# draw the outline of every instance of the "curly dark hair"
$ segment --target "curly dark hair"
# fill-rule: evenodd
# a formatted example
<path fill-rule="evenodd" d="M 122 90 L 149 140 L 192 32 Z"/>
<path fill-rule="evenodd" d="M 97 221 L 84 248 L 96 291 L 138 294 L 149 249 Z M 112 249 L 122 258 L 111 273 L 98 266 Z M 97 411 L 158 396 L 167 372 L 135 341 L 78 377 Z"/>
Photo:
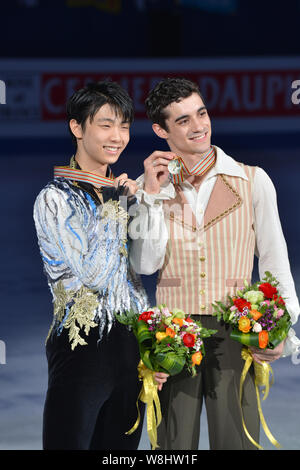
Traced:
<path fill-rule="evenodd" d="M 166 120 L 168 116 L 165 108 L 172 103 L 181 101 L 183 99 L 188 97 L 194 93 L 197 93 L 204 103 L 202 95 L 197 84 L 184 78 L 166 78 L 159 82 L 149 93 L 145 103 L 146 110 L 148 118 L 154 123 L 159 124 L 164 129 L 168 131 Z"/>

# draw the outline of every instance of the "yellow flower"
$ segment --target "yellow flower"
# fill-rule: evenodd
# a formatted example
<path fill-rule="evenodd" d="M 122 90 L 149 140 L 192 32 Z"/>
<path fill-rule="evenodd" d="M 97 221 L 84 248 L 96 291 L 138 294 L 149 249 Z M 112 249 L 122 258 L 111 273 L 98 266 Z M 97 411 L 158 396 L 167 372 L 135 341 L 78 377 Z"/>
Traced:
<path fill-rule="evenodd" d="M 244 333 L 248 333 L 250 331 L 251 327 L 251 323 L 249 318 L 244 316 L 241 316 L 238 323 L 239 327 L 239 330 L 243 332 Z"/>
<path fill-rule="evenodd" d="M 167 336 L 169 336 L 164 332 L 157 332 L 156 335 L 157 341 L 161 341 L 163 339 Z"/>

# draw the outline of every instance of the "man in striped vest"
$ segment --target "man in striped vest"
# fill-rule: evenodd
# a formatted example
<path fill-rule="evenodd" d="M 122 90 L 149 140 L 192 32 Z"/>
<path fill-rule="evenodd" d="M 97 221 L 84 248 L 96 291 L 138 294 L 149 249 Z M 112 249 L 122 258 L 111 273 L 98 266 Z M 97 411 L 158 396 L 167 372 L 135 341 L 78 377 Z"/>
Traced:
<path fill-rule="evenodd" d="M 196 84 L 184 79 L 172 78 L 162 81 L 151 91 L 146 101 L 146 107 L 154 132 L 168 143 L 170 152 L 155 151 L 144 162 L 145 174 L 138 179 L 141 204 L 140 216 L 133 220 L 129 231 L 134 239 L 131 252 L 131 262 L 138 273 L 151 274 L 159 270 L 156 295 L 157 304 L 164 303 L 171 309 L 177 307 L 201 319 L 203 326 L 218 330 L 218 334 L 207 339 L 205 344 L 206 354 L 195 379 L 184 373 L 169 378 L 160 393 L 163 419 L 158 431 L 158 443 L 161 449 L 198 449 L 202 403 L 204 397 L 207 411 L 210 449 L 254 449 L 244 432 L 239 399 L 239 381 L 244 362 L 241 356 L 241 344 L 230 339 L 228 327 L 218 323 L 212 315 L 212 302 L 225 299 L 243 285 L 243 279 L 251 280 L 255 252 L 259 259 L 259 270 L 261 277 L 267 269 L 277 278 L 293 323 L 297 321 L 299 306 L 290 269 L 286 245 L 278 215 L 275 190 L 269 177 L 261 168 L 248 166 L 237 162 L 218 147 L 211 145 L 211 122 L 201 94 Z M 255 441 L 259 441 L 259 421 L 252 370 L 246 377 L 243 404 L 243 413 L 248 431 Z M 270 362 L 296 351 L 300 344 L 292 328 L 287 339 L 273 350 L 253 351 L 254 359 Z M 174 175 L 171 162 L 179 156 L 179 173 Z"/>

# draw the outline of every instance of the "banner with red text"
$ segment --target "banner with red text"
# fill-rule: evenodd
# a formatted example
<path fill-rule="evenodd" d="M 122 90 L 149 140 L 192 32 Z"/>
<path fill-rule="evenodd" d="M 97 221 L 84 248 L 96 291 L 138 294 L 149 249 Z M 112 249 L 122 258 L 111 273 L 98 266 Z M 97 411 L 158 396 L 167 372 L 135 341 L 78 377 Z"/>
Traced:
<path fill-rule="evenodd" d="M 65 102 L 73 92 L 89 82 L 108 78 L 118 82 L 127 89 L 134 102 L 135 110 L 135 120 L 132 131 L 133 135 L 145 135 L 151 133 L 151 125 L 146 118 L 144 102 L 150 89 L 161 79 L 167 77 L 184 77 L 194 81 L 199 85 L 211 118 L 214 131 L 221 134 L 276 132 L 293 132 L 300 129 L 300 58 L 265 58 L 175 59 L 154 59 L 70 60 L 54 59 L 48 60 L 0 59 L 0 80 L 4 82 L 6 87 L 6 104 L 0 105 L 0 135 L 4 137 L 23 136 L 68 136 L 65 114 Z"/>

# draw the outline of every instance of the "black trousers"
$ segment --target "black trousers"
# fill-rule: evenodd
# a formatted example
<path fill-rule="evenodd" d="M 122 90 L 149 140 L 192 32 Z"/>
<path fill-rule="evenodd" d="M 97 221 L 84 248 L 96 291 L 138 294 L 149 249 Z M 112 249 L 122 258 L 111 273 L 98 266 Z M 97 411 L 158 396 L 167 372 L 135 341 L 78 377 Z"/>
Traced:
<path fill-rule="evenodd" d="M 84 336 L 88 344 L 83 346 L 78 345 L 73 352 L 70 347 L 67 330 L 63 330 L 60 336 L 53 334 L 47 341 L 46 349 L 49 378 L 43 418 L 43 449 L 80 450 L 137 450 L 142 430 L 142 425 L 130 436 L 124 434 L 134 425 L 137 415 L 136 402 L 141 386 L 138 380 L 137 366 L 139 361 L 139 354 L 136 340 L 132 332 L 128 331 L 124 325 L 116 324 L 109 333 L 98 343 L 99 336 L 97 327 L 91 329 L 88 337 Z M 144 411 L 143 404 L 139 402 L 142 421 Z"/>

